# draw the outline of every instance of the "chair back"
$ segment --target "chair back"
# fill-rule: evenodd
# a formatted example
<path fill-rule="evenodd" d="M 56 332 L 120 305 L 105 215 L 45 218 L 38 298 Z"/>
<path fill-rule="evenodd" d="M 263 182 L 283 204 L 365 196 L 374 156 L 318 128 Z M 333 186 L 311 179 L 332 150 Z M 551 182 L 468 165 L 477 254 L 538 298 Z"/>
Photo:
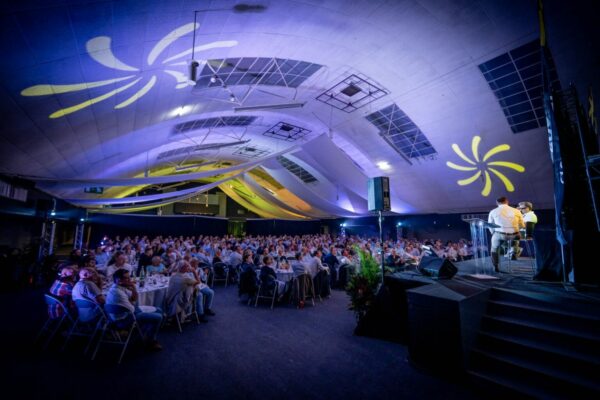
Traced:
<path fill-rule="evenodd" d="M 125 307 L 120 305 L 112 304 L 104 304 L 104 310 L 109 320 L 112 324 L 118 324 L 119 329 L 124 329 L 129 327 L 136 319 L 134 313 Z"/>
<path fill-rule="evenodd" d="M 88 323 L 94 321 L 96 321 L 99 316 L 103 314 L 100 306 L 96 303 L 90 300 L 84 299 L 78 299 L 74 301 L 78 312 L 79 320 L 84 323 Z"/>
<path fill-rule="evenodd" d="M 260 282 L 260 291 L 263 293 L 268 293 L 276 287 L 276 280 L 273 276 L 264 274 L 261 274 L 259 278 Z"/>
<path fill-rule="evenodd" d="M 242 272 L 240 276 L 239 289 L 239 295 L 246 294 L 254 295 L 258 289 L 257 280 L 257 275 L 255 270 L 251 268 L 247 268 L 246 270 Z"/>
<path fill-rule="evenodd" d="M 224 279 L 226 276 L 227 272 L 227 268 L 226 264 L 222 262 L 218 262 L 213 265 L 213 270 L 216 278 L 220 279 Z"/>
<path fill-rule="evenodd" d="M 533 222 L 528 222 L 524 225 L 526 225 L 526 230 L 525 228 L 526 234 L 526 238 L 532 238 L 534 233 L 535 227 L 536 224 Z"/>
<path fill-rule="evenodd" d="M 198 268 L 202 268 L 203 269 L 207 268 L 210 269 L 210 264 L 204 262 L 200 262 L 198 266 Z"/>
<path fill-rule="evenodd" d="M 48 306 L 49 316 L 51 319 L 55 319 L 60 318 L 64 316 L 69 316 L 69 313 L 61 298 L 54 296 L 50 294 L 45 294 L 44 297 L 46 305 Z"/>
<path fill-rule="evenodd" d="M 192 293 L 188 291 L 188 288 L 184 288 L 184 289 L 172 294 L 169 298 L 165 299 L 165 309 L 167 316 L 171 317 L 185 310 L 190 306 L 193 299 Z"/>
<path fill-rule="evenodd" d="M 353 267 L 349 264 L 345 264 L 341 265 L 338 271 L 338 285 L 343 289 L 345 289 L 349 281 L 351 269 Z"/>

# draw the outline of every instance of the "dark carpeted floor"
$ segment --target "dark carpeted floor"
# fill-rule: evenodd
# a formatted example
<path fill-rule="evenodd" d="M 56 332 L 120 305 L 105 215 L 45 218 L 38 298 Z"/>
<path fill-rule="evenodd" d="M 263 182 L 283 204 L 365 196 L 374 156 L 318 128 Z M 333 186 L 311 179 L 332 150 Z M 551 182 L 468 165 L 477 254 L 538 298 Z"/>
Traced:
<path fill-rule="evenodd" d="M 33 349 L 32 341 L 45 316 L 40 292 L 24 292 L 0 295 L 4 305 L 8 305 L 8 318 L 2 323 L 3 354 L 3 372 L 0 379 L 3 389 L 15 388 L 20 398 L 58 398 L 113 399 L 122 398 L 159 399 L 215 398 L 232 399 L 356 399 L 370 398 L 389 399 L 414 398 L 467 399 L 475 397 L 470 390 L 459 384 L 448 382 L 415 370 L 407 363 L 407 349 L 404 345 L 352 335 L 355 324 L 353 315 L 347 308 L 348 298 L 343 292 L 334 291 L 331 298 L 301 310 L 286 305 L 271 311 L 266 304 L 255 308 L 238 303 L 236 287 L 217 287 L 214 309 L 217 313 L 206 325 L 186 324 L 182 335 L 172 328 L 162 330 L 159 338 L 165 350 L 157 353 L 146 353 L 138 346 L 131 346 L 121 365 L 116 365 L 117 349 L 104 347 L 94 362 L 83 356 L 83 346 L 75 342 L 64 354 L 55 347 L 43 352 Z"/>

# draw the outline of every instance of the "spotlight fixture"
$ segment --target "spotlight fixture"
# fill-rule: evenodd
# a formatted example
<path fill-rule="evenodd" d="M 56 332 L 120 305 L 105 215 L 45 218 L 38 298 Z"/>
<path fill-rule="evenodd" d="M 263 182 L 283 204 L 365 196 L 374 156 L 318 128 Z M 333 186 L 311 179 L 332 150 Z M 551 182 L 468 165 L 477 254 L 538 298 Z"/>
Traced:
<path fill-rule="evenodd" d="M 195 85 L 197 78 L 197 72 L 199 65 L 199 64 L 197 61 L 193 60 L 192 61 L 190 65 L 190 78 L 189 83 Z"/>
<path fill-rule="evenodd" d="M 236 98 L 234 94 L 230 94 L 230 96 L 229 101 L 232 102 L 236 102 Z"/>
<path fill-rule="evenodd" d="M 386 161 L 381 161 L 376 163 L 379 169 L 384 170 L 389 170 L 391 168 L 390 164 Z"/>
<path fill-rule="evenodd" d="M 54 210 L 53 209 L 50 213 L 51 216 L 55 216 L 56 215 L 56 211 Z"/>
<path fill-rule="evenodd" d="M 211 75 L 210 82 L 212 83 L 216 83 L 218 78 L 217 75 L 213 75 L 212 77 Z"/>
<path fill-rule="evenodd" d="M 85 220 L 85 218 L 80 218 L 80 222 L 84 222 Z"/>

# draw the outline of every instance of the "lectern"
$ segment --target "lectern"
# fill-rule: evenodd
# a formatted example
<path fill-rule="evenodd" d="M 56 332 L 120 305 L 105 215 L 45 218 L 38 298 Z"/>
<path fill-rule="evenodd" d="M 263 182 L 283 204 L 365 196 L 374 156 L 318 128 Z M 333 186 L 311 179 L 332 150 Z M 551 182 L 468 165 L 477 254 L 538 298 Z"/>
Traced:
<path fill-rule="evenodd" d="M 475 274 L 492 275 L 494 270 L 493 266 L 491 262 L 486 229 L 500 228 L 501 227 L 497 225 L 478 218 L 475 218 L 464 221 L 469 223 L 470 225 L 471 238 L 473 247 L 473 255 L 475 263 Z"/>

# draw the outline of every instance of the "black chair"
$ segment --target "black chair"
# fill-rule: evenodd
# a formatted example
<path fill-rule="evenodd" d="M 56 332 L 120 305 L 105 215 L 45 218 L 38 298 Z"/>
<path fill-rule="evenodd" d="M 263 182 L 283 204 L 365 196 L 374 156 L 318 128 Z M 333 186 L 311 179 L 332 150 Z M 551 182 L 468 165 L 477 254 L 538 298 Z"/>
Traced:
<path fill-rule="evenodd" d="M 271 299 L 271 304 L 270 308 L 273 309 L 274 305 L 278 292 L 278 286 L 276 280 L 271 276 L 266 276 L 262 278 L 261 277 L 255 299 L 255 307 L 257 307 L 258 301 L 261 298 Z"/>
<path fill-rule="evenodd" d="M 313 280 L 311 276 L 307 273 L 303 273 L 298 275 L 294 278 L 293 287 L 294 293 L 292 294 L 292 298 L 296 303 L 297 307 L 300 307 L 300 304 L 305 304 L 306 300 L 310 299 L 313 306 L 315 305 L 314 301 L 316 294 Z"/>
<path fill-rule="evenodd" d="M 350 279 L 350 276 L 353 270 L 353 266 L 349 264 L 344 264 L 339 268 L 338 273 L 338 287 L 344 290 L 348 284 Z"/>
<path fill-rule="evenodd" d="M 255 270 L 251 268 L 247 268 L 245 271 L 241 272 L 239 281 L 238 294 L 239 297 L 246 295 L 248 296 L 248 306 L 256 295 L 258 291 L 257 275 Z"/>
<path fill-rule="evenodd" d="M 227 287 L 229 278 L 229 270 L 226 264 L 222 262 L 218 262 L 214 264 L 212 269 L 213 273 L 212 283 L 213 287 L 216 281 L 221 281 L 225 282 L 225 287 Z"/>

